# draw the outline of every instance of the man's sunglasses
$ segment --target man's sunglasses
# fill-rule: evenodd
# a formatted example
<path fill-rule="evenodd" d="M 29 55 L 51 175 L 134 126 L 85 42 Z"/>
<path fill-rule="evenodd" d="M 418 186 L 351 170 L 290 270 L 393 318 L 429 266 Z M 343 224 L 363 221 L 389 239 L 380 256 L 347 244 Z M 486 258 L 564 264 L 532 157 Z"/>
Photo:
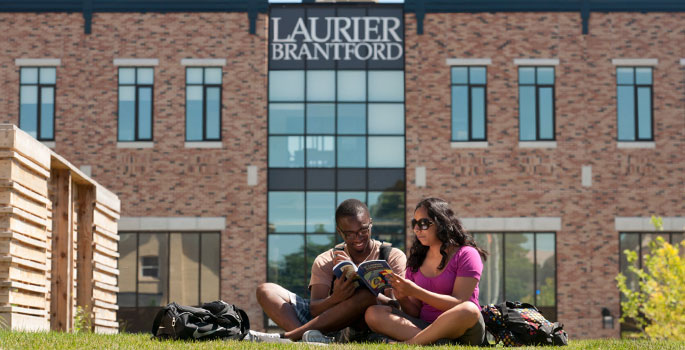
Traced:
<path fill-rule="evenodd" d="M 414 219 L 411 220 L 411 226 L 413 230 L 418 224 L 418 229 L 421 230 L 427 230 L 433 223 L 430 219 L 426 218 L 423 218 L 418 220 Z"/>

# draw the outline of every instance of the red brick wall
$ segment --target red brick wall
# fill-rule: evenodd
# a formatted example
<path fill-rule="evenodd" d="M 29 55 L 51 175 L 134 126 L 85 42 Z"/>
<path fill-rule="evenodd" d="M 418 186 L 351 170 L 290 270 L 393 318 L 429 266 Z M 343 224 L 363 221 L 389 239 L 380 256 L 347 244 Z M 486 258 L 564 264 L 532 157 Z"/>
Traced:
<path fill-rule="evenodd" d="M 416 35 L 416 21 L 413 13 L 406 16 L 406 64 L 407 216 L 412 217 L 414 205 L 424 196 L 440 196 L 449 200 L 460 217 L 535 217 L 554 216 L 562 218 L 562 230 L 557 233 L 557 255 L 558 315 L 573 338 L 618 337 L 619 330 L 602 330 L 600 309 L 607 306 L 614 316 L 619 315 L 619 296 L 614 279 L 618 272 L 619 244 L 613 218 L 617 216 L 683 216 L 685 208 L 685 69 L 677 63 L 685 54 L 685 14 L 591 14 L 588 35 L 582 35 L 582 22 L 579 13 L 481 13 L 477 14 L 428 14 L 425 18 L 423 35 Z M 513 60 L 519 58 L 559 58 L 560 64 L 556 68 L 556 149 L 523 149 L 518 147 L 518 75 Z M 660 62 L 654 69 L 654 149 L 617 149 L 615 66 L 611 58 L 657 58 Z M 451 117 L 450 72 L 446 58 L 492 58 L 492 64 L 488 66 L 487 121 L 489 147 L 485 149 L 450 149 Z M 582 165 L 592 165 L 592 187 L 581 186 Z M 426 166 L 426 188 L 415 187 L 415 168 Z"/>
<path fill-rule="evenodd" d="M 406 52 L 407 216 L 419 198 L 430 195 L 446 197 L 461 217 L 561 216 L 563 229 L 557 234 L 558 314 L 573 338 L 618 336 L 618 329 L 602 331 L 600 309 L 607 306 L 615 316 L 619 314 L 618 295 L 613 279 L 618 271 L 618 234 L 614 228 L 614 216 L 682 216 L 685 211 L 685 70 L 677 61 L 685 56 L 685 14 L 591 14 L 589 35 L 581 35 L 582 24 L 578 13 L 427 14 L 422 37 L 417 35 L 414 14 L 406 15 Z M 259 15 L 257 35 L 249 35 L 246 13 L 94 14 L 91 35 L 84 35 L 82 14 L 44 14 L 0 13 L 0 123 L 18 123 L 19 68 L 14 63 L 15 58 L 60 58 L 63 62 L 57 70 L 56 125 L 56 150 L 76 165 L 92 165 L 92 177 L 122 198 L 122 216 L 227 216 L 227 227 L 222 233 L 222 298 L 246 308 L 255 327 L 262 327 L 262 315 L 254 296 L 254 288 L 266 279 L 266 117 L 267 57 L 266 16 Z M 615 68 L 611 58 L 659 58 L 659 64 L 654 70 L 655 149 L 618 150 L 616 146 Z M 451 149 L 450 145 L 450 76 L 446 58 L 492 58 L 488 71 L 488 149 Z M 222 149 L 184 149 L 185 85 L 183 58 L 224 58 Z M 559 58 L 556 70 L 556 149 L 518 149 L 518 94 L 516 58 Z M 154 95 L 154 149 L 117 149 L 117 69 L 112 63 L 113 58 L 156 58 Z M 413 184 L 416 166 L 426 166 L 428 187 L 418 188 Z M 256 187 L 247 187 L 247 165 L 259 166 L 259 181 Z M 592 165 L 593 187 L 581 187 L 581 166 Z"/>
<path fill-rule="evenodd" d="M 122 216 L 188 216 L 227 217 L 227 227 L 222 232 L 221 297 L 246 309 L 255 325 L 262 326 L 262 314 L 254 294 L 257 284 L 266 280 L 266 79 L 267 75 L 266 16 L 260 15 L 257 24 L 260 29 L 256 35 L 250 35 L 247 13 L 138 14 L 98 13 L 93 16 L 92 34 L 85 36 L 82 14 L 32 14 L 0 13 L 0 28 L 4 31 L 0 44 L 0 123 L 18 123 L 19 69 L 13 61 L 17 58 L 61 58 L 61 66 L 57 68 L 55 150 L 77 166 L 91 165 L 94 179 L 117 194 L 122 201 Z M 226 58 L 223 70 L 222 149 L 185 149 L 185 67 L 180 64 L 182 58 Z M 113 64 L 113 58 L 158 58 L 160 63 L 155 68 L 154 101 L 154 149 L 117 149 L 117 68 Z M 258 186 L 247 187 L 247 165 L 258 165 Z"/>

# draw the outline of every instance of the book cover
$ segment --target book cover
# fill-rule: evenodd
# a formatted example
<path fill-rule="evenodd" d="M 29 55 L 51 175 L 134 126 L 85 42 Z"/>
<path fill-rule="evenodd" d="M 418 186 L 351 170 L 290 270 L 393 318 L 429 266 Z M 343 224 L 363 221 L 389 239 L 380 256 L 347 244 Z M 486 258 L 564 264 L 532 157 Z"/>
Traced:
<path fill-rule="evenodd" d="M 347 278 L 353 278 L 357 279 L 356 284 L 360 281 L 375 295 L 382 293 L 384 289 L 389 288 L 390 284 L 386 276 L 393 273 L 392 269 L 385 260 L 373 260 L 364 262 L 357 267 L 352 261 L 347 260 L 339 263 L 333 269 L 335 276 L 339 278 L 344 275 Z"/>

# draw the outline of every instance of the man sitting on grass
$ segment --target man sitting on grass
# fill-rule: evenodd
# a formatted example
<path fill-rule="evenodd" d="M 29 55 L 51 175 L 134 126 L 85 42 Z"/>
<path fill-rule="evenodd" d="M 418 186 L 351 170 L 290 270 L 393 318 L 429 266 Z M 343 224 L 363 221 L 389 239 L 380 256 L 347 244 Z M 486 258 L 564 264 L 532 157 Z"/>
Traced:
<path fill-rule="evenodd" d="M 370 238 L 372 223 L 367 206 L 357 199 L 348 199 L 340 204 L 335 213 L 336 230 L 344 240 L 344 250 L 330 249 L 318 255 L 312 266 L 309 287 L 312 299 L 307 300 L 274 283 L 263 283 L 256 289 L 257 299 L 267 315 L 286 332 L 281 334 L 265 335 L 252 332 L 257 341 L 269 341 L 263 337 L 275 337 L 314 342 L 329 342 L 331 338 L 323 337 L 321 332 L 326 333 L 338 331 L 350 326 L 358 330 L 368 329 L 364 322 L 364 313 L 367 308 L 378 303 L 387 304 L 396 302 L 381 294 L 377 298 L 366 288 L 356 288 L 352 279 L 334 279 L 333 267 L 341 261 L 350 260 L 357 265 L 365 261 L 379 259 L 382 243 Z M 388 263 L 396 274 L 403 276 L 406 266 L 406 255 L 397 248 L 392 248 L 386 258 Z"/>

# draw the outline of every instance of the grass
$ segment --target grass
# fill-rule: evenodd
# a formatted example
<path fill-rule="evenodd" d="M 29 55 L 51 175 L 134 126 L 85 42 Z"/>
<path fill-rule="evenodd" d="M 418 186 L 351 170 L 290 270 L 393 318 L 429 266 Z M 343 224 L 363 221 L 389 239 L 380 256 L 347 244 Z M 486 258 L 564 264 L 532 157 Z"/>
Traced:
<path fill-rule="evenodd" d="M 10 332 L 5 330 L 0 330 L 0 349 L 4 350 L 17 349 L 37 349 L 41 350 L 56 349 L 130 349 L 134 350 L 157 349 L 244 349 L 248 350 L 267 349 L 321 349 L 320 346 L 300 343 L 286 344 L 272 344 L 214 340 L 206 342 L 160 341 L 152 340 L 148 334 L 131 334 L 105 335 L 86 333 L 77 334 L 52 332 L 44 333 Z M 565 350 L 588 349 L 625 350 L 650 349 L 685 349 L 685 342 L 611 339 L 602 339 L 598 340 L 583 340 L 571 341 L 568 347 L 560 348 Z M 328 349 L 373 350 L 415 349 L 421 347 L 415 346 L 379 344 L 339 344 L 328 347 Z M 437 350 L 455 349 L 455 346 L 437 346 L 428 348 Z M 520 349 L 552 349 L 549 347 L 521 347 Z M 459 349 L 485 349 L 476 347 L 459 347 Z"/>

